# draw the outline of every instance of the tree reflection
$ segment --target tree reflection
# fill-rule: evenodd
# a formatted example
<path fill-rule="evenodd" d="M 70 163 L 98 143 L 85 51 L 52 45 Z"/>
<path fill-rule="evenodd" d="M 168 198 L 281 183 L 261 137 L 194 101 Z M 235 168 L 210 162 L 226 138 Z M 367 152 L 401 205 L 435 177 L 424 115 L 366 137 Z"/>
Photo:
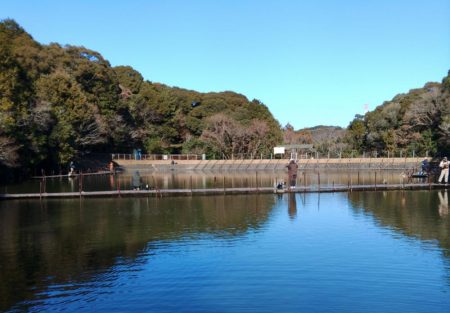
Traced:
<path fill-rule="evenodd" d="M 447 191 L 391 191 L 387 192 L 357 192 L 349 194 L 349 198 L 352 203 L 354 210 L 373 215 L 381 224 L 409 236 L 425 240 L 436 240 L 442 248 L 446 257 L 450 257 L 450 220 L 448 214 L 448 198 Z"/>
<path fill-rule="evenodd" d="M 20 301 L 33 299 L 50 285 L 88 280 L 94 275 L 107 270 L 116 263 L 118 258 L 134 261 L 139 254 L 150 249 L 155 249 L 151 254 L 158 253 L 159 246 L 150 243 L 177 240 L 187 236 L 193 238 L 207 236 L 219 237 L 225 240 L 245 235 L 249 230 L 259 228 L 267 219 L 274 202 L 273 197 L 258 195 L 222 196 L 165 198 L 159 199 L 149 198 L 97 199 L 74 200 L 20 201 L 0 202 L 0 311 L 7 310 Z"/>

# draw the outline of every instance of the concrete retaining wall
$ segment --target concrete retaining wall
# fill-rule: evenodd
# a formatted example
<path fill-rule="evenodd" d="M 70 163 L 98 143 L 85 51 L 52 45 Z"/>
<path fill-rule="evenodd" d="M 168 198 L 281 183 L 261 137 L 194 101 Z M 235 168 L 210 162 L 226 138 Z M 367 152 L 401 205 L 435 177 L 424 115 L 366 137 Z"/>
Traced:
<path fill-rule="evenodd" d="M 161 171 L 179 170 L 194 171 L 244 171 L 249 170 L 253 171 L 274 170 L 284 170 L 290 160 L 282 159 L 255 159 L 253 160 L 178 160 L 174 165 L 171 160 L 114 160 L 117 164 L 126 169 L 143 168 L 150 170 Z M 298 160 L 299 169 L 313 170 L 318 169 L 393 169 L 399 170 L 408 169 L 419 169 L 421 163 L 424 158 L 344 158 L 340 159 L 302 159 Z"/>

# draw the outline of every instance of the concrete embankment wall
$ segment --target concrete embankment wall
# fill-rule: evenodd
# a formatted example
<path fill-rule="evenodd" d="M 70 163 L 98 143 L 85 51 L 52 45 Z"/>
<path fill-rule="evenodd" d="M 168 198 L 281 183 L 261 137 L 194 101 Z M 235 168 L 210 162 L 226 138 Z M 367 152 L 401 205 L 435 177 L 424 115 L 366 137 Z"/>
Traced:
<path fill-rule="evenodd" d="M 183 170 L 190 171 L 245 171 L 249 170 L 253 171 L 274 170 L 284 170 L 289 162 L 289 160 L 283 159 L 255 159 L 251 160 L 177 160 L 173 165 L 171 160 L 114 160 L 117 164 L 126 169 L 142 169 L 158 171 Z M 420 165 L 424 158 L 342 158 L 340 159 L 302 159 L 298 160 L 299 169 L 311 170 L 326 169 L 355 169 L 408 170 L 419 169 Z"/>

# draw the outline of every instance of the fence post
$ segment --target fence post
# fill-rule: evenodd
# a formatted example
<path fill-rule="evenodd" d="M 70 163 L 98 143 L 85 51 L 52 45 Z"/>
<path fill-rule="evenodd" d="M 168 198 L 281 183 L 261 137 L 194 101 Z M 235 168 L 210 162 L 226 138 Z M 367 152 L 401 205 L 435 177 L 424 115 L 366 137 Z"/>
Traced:
<path fill-rule="evenodd" d="M 320 172 L 318 172 L 318 189 L 320 192 Z"/>
<path fill-rule="evenodd" d="M 375 170 L 375 192 L 377 189 L 377 173 Z"/>

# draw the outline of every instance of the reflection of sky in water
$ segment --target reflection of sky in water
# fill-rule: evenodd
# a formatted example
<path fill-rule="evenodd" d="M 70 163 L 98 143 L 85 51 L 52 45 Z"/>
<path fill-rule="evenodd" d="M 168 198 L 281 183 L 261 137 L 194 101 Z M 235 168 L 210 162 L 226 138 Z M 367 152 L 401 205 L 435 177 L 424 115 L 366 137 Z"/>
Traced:
<path fill-rule="evenodd" d="M 438 210 L 447 197 L 444 192 L 404 193 L 406 210 L 399 202 L 401 193 L 355 193 L 240 196 L 238 201 L 231 197 L 215 197 L 164 199 L 158 202 L 145 202 L 134 199 L 116 201 L 116 213 L 106 209 L 101 215 L 103 219 L 112 219 L 118 214 L 129 223 L 134 219 L 136 223 L 117 230 L 130 235 L 138 232 L 151 239 L 131 257 L 116 255 L 110 267 L 92 272 L 88 279 L 80 281 L 75 277 L 68 283 L 50 285 L 32 304 L 35 310 L 55 309 L 62 306 L 69 311 L 96 311 L 209 312 L 213 311 L 230 312 L 242 311 L 259 312 L 335 311 L 348 312 L 444 312 L 450 304 L 450 291 L 448 257 L 443 257 L 443 237 L 438 233 L 416 228 L 412 225 L 401 225 L 405 221 L 416 223 L 409 216 L 416 216 L 423 228 L 435 228 L 445 221 L 448 231 L 448 216 L 440 216 Z M 173 232 L 173 225 L 164 230 L 164 223 L 180 223 L 187 213 L 189 217 L 177 231 L 178 236 L 166 235 Z M 84 202 L 84 211 L 88 219 L 91 208 L 89 200 Z M 161 228 L 157 235 L 148 236 L 159 224 Z M 123 205 L 133 210 L 127 218 Z M 245 214 L 225 217 L 231 211 Z M 97 246 L 99 254 L 107 240 Z"/>

